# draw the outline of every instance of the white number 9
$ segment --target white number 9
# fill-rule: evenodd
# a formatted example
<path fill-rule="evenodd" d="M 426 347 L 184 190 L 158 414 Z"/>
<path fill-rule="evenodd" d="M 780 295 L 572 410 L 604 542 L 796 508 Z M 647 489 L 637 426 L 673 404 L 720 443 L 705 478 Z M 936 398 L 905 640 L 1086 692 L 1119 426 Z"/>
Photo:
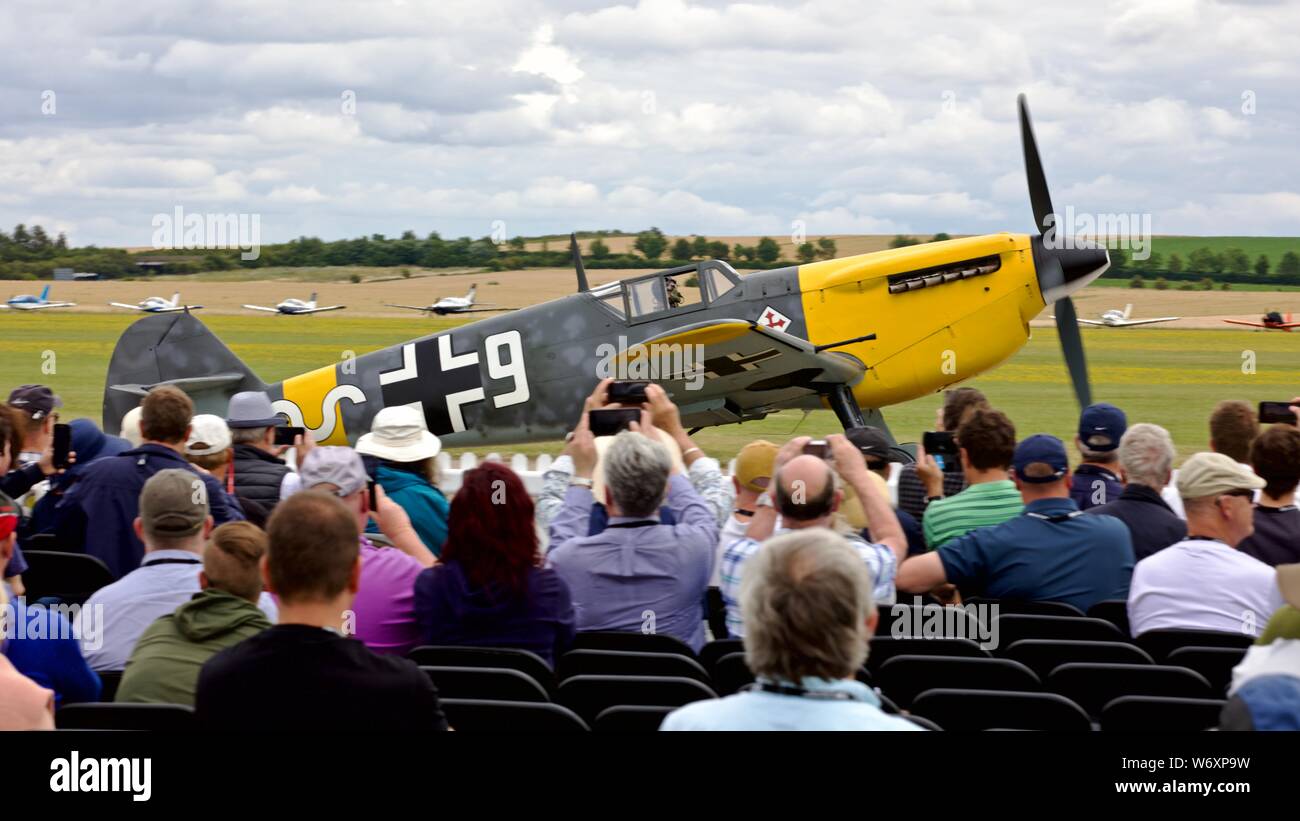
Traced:
<path fill-rule="evenodd" d="M 494 379 L 512 378 L 514 385 L 513 390 L 493 396 L 494 407 L 500 408 L 527 402 L 530 396 L 522 350 L 522 339 L 519 331 L 513 330 L 490 336 L 485 339 L 485 351 L 487 355 L 487 368 L 489 376 Z M 509 348 L 509 362 L 504 364 L 501 360 L 502 348 Z"/>

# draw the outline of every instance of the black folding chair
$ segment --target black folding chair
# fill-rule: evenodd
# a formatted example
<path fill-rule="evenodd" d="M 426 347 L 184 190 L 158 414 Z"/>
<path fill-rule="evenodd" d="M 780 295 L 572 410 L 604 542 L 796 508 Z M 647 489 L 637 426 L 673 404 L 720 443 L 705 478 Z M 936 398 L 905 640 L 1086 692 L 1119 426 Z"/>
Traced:
<path fill-rule="evenodd" d="M 913 701 L 911 712 L 930 720 L 947 731 L 977 731 L 991 729 L 1010 729 L 1064 732 L 1091 732 L 1091 723 L 1086 712 L 1069 699 L 1053 693 L 990 691 L 942 688 L 925 691 Z"/>
<path fill-rule="evenodd" d="M 458 732 L 479 733 L 536 734 L 581 733 L 590 731 L 588 725 L 568 708 L 554 703 L 442 698 L 440 704 L 450 727 Z"/>
<path fill-rule="evenodd" d="M 557 677 L 560 681 L 579 675 L 679 676 L 697 679 L 706 685 L 710 683 L 710 677 L 703 666 L 695 658 L 669 653 L 656 653 L 579 649 L 569 651 L 559 659 Z"/>
<path fill-rule="evenodd" d="M 193 708 L 185 705 L 154 704 L 79 703 L 62 706 L 56 713 L 55 720 L 57 729 L 72 730 L 107 730 L 163 732 L 187 732 L 195 730 L 195 717 Z"/>
<path fill-rule="evenodd" d="M 550 698 L 545 688 L 530 676 L 517 670 L 505 668 L 419 666 L 436 687 L 440 698 L 536 702 L 548 702 Z"/>
<path fill-rule="evenodd" d="M 1100 730 L 1107 732 L 1196 732 L 1216 727 L 1219 723 L 1220 716 L 1226 700 L 1145 696 L 1123 696 L 1110 701 L 1102 710 L 1100 718 Z"/>
<path fill-rule="evenodd" d="M 1165 661 L 1166 665 L 1186 667 L 1199 673 L 1205 677 L 1216 697 L 1225 695 L 1231 681 L 1233 669 L 1240 663 L 1247 651 L 1245 648 L 1191 646 L 1178 648 L 1169 653 Z"/>
<path fill-rule="evenodd" d="M 885 661 L 897 655 L 955 656 L 973 658 L 991 658 L 991 654 L 973 640 L 961 638 L 956 639 L 940 638 L 929 639 L 919 638 L 895 638 L 878 635 L 870 640 L 866 667 L 874 675 Z"/>
<path fill-rule="evenodd" d="M 1003 659 L 920 656 L 905 655 L 892 657 L 878 669 L 875 679 L 881 691 L 904 709 L 909 708 L 916 696 L 927 690 L 945 688 L 1031 692 L 1041 690 L 1041 681 L 1033 671 L 1019 662 Z"/>
<path fill-rule="evenodd" d="M 1104 706 L 1117 698 L 1130 695 L 1193 698 L 1211 698 L 1213 694 L 1206 679 L 1198 673 L 1185 668 L 1160 665 L 1068 663 L 1057 667 L 1045 680 L 1045 689 L 1072 699 L 1092 716 L 1099 716 Z"/>
<path fill-rule="evenodd" d="M 663 634 L 647 634 L 632 632 L 604 631 L 581 631 L 576 634 L 575 641 L 571 649 L 585 649 L 659 653 L 673 653 L 695 659 L 696 655 L 689 645 L 675 637 Z"/>
<path fill-rule="evenodd" d="M 932 731 L 942 731 L 942 727 L 929 719 L 916 715 L 909 714 L 901 717 L 920 727 L 925 730 Z"/>
<path fill-rule="evenodd" d="M 701 664 L 711 675 L 718 660 L 727 655 L 734 653 L 744 653 L 743 640 L 739 638 L 727 638 L 725 639 L 716 639 L 707 643 L 702 647 L 698 657 Z"/>
<path fill-rule="evenodd" d="M 1245 649 L 1256 641 L 1253 636 L 1236 632 L 1196 630 L 1160 629 L 1145 632 L 1135 638 L 1137 645 L 1144 648 L 1158 662 L 1162 662 L 1175 650 L 1181 647 L 1223 647 Z"/>
<path fill-rule="evenodd" d="M 110 703 L 114 701 L 118 689 L 123 675 L 123 671 L 102 671 L 97 673 L 101 681 L 102 688 L 99 701 L 102 703 Z"/>
<path fill-rule="evenodd" d="M 964 600 L 964 604 L 972 604 L 978 606 L 996 606 L 999 614 L 1013 614 L 1073 617 L 1083 617 L 1085 614 L 1075 606 L 1063 602 L 1043 601 L 1029 601 L 975 597 Z"/>
<path fill-rule="evenodd" d="M 1153 664 L 1151 657 L 1142 649 L 1129 643 L 1104 641 L 1084 641 L 1037 639 L 1022 639 L 1006 647 L 997 649 L 997 656 L 1020 662 L 1033 670 L 1040 678 L 1044 678 L 1060 665 L 1073 662 L 1139 664 Z"/>
<path fill-rule="evenodd" d="M 712 687 L 719 696 L 726 696 L 736 693 L 757 679 L 748 667 L 743 653 L 732 653 L 722 658 L 715 664 L 712 679 Z M 864 667 L 858 670 L 855 677 L 859 681 L 869 686 L 873 683 L 873 675 Z"/>
<path fill-rule="evenodd" d="M 1112 623 L 1126 636 L 1130 636 L 1131 632 L 1127 612 L 1127 601 L 1123 599 L 1116 599 L 1099 602 L 1088 609 L 1087 616 L 1093 618 L 1098 618 Z"/>
<path fill-rule="evenodd" d="M 1014 614 L 1004 614 L 994 619 L 993 634 L 1001 648 L 1023 639 L 1129 642 L 1129 637 L 1123 634 L 1112 624 L 1104 620 L 1085 617 L 1072 617 Z"/>
<path fill-rule="evenodd" d="M 709 587 L 706 591 L 704 604 L 705 620 L 709 626 L 711 635 L 718 639 L 724 639 L 730 636 L 726 621 L 726 612 L 725 601 L 719 587 Z"/>
<path fill-rule="evenodd" d="M 101 559 L 82 553 L 72 553 L 55 551 L 23 550 L 24 556 L 29 566 L 22 576 L 28 602 L 34 602 L 43 598 L 52 597 L 69 604 L 83 604 L 95 591 L 116 581 L 111 572 Z"/>
<path fill-rule="evenodd" d="M 556 684 L 555 675 L 546 661 L 531 651 L 509 648 L 454 646 L 436 646 L 428 645 L 414 648 L 406 656 L 419 666 L 513 669 L 532 677 L 553 697 Z"/>
<path fill-rule="evenodd" d="M 672 677 L 582 675 L 567 679 L 560 683 L 557 697 L 560 703 L 570 708 L 585 720 L 592 721 L 605 709 L 612 706 L 635 705 L 678 707 L 692 702 L 716 697 L 716 692 L 694 678 Z"/>
<path fill-rule="evenodd" d="M 666 716 L 677 708 L 669 706 L 629 705 L 619 705 L 603 709 L 594 721 L 593 730 L 598 733 L 637 734 L 642 733 L 657 732 Z"/>

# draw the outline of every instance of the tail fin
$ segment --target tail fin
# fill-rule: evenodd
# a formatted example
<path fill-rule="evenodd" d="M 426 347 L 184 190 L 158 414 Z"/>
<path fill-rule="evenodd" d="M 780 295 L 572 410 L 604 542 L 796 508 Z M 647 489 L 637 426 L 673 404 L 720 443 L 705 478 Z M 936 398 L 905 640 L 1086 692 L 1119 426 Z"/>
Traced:
<path fill-rule="evenodd" d="M 1123 313 L 1123 319 L 1127 320 L 1130 318 L 1133 305 L 1130 303 L 1125 306 Z"/>
<path fill-rule="evenodd" d="M 308 301 L 311 303 L 315 303 L 317 300 L 317 292 L 311 292 L 310 296 Z"/>
<path fill-rule="evenodd" d="M 472 284 L 466 296 L 466 298 L 469 302 L 473 303 L 476 297 L 477 284 Z"/>
<path fill-rule="evenodd" d="M 171 313 L 146 316 L 129 326 L 117 342 L 108 369 L 103 402 L 103 431 L 117 435 L 123 415 L 139 403 L 144 394 L 157 385 L 172 384 L 184 390 L 194 402 L 197 413 L 213 413 L 225 417 L 229 397 L 240 390 L 265 390 L 265 384 L 199 320 L 190 313 Z"/>
<path fill-rule="evenodd" d="M 173 305 L 180 305 L 180 292 L 175 292 L 171 300 Z"/>
<path fill-rule="evenodd" d="M 41 293 L 39 298 L 43 301 L 48 301 L 49 294 L 51 289 L 51 284 L 46 284 Z"/>

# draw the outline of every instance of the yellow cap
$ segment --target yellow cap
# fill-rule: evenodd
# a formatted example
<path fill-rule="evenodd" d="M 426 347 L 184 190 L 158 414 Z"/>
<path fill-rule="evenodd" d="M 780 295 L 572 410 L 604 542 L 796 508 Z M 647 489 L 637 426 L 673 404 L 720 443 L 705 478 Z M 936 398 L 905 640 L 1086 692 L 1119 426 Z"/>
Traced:
<path fill-rule="evenodd" d="M 773 472 L 775 459 L 779 448 L 776 444 L 765 440 L 756 440 L 743 447 L 738 454 L 735 461 L 735 477 L 741 486 L 754 492 L 761 493 L 768 489 Z"/>

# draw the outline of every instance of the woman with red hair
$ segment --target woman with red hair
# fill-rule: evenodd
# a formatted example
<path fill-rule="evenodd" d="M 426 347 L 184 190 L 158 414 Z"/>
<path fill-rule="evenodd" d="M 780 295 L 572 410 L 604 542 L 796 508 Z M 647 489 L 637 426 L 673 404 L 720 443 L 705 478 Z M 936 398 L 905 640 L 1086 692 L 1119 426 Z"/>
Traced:
<path fill-rule="evenodd" d="M 554 570 L 543 567 L 534 522 L 534 504 L 518 475 L 501 463 L 489 462 L 464 474 L 461 487 L 451 502 L 447 540 L 440 555 L 441 563 L 422 571 L 415 581 L 415 609 L 422 639 L 428 644 L 518 648 L 532 651 L 551 664 L 573 643 L 575 620 L 570 589 Z"/>

